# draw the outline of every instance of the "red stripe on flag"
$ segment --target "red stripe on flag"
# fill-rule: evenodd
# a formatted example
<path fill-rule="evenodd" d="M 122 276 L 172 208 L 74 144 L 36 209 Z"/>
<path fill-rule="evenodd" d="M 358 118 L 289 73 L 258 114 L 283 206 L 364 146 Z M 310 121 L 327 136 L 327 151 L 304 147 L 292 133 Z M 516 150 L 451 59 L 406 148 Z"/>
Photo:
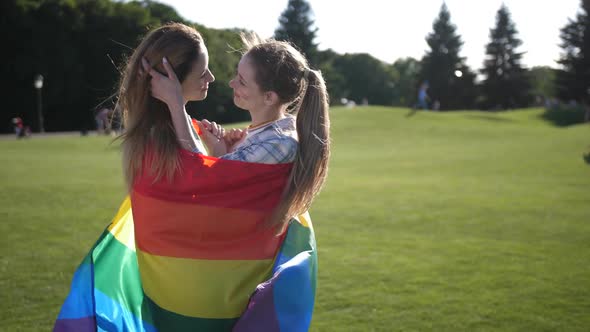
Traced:
<path fill-rule="evenodd" d="M 134 185 L 134 190 L 146 196 L 155 197 L 163 200 L 196 204 L 207 206 L 223 207 L 269 213 L 278 203 L 288 178 L 292 164 L 262 164 L 220 159 L 201 155 L 184 150 L 180 150 L 182 173 L 176 175 L 173 181 L 169 182 L 164 178 L 155 182 L 153 176 L 144 175 L 139 177 Z M 144 170 L 149 169 L 149 165 L 144 163 Z"/>

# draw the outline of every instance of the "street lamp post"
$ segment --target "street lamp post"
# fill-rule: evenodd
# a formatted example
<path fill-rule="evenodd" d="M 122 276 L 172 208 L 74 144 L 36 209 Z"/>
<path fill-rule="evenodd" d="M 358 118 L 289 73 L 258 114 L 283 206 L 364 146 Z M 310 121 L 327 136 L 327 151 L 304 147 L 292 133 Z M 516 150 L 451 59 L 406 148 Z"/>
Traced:
<path fill-rule="evenodd" d="M 45 132 L 44 126 L 44 122 L 42 110 L 42 95 L 43 79 L 44 79 L 42 75 L 37 75 L 34 82 L 34 87 L 36 88 L 37 92 L 37 106 L 39 125 L 39 129 L 41 133 Z"/>

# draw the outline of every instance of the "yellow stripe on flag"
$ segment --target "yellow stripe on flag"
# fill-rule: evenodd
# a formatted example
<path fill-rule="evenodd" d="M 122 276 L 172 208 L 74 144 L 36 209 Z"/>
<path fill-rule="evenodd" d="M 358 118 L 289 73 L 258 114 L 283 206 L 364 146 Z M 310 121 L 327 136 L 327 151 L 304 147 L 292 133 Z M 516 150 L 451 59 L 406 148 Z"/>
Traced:
<path fill-rule="evenodd" d="M 162 308 L 185 316 L 205 318 L 238 318 L 246 308 L 250 297 L 255 290 L 257 285 L 268 278 L 272 270 L 273 260 L 208 260 L 180 258 L 154 255 L 138 250 L 137 255 L 140 269 L 143 288 L 147 296 Z"/>
<path fill-rule="evenodd" d="M 112 221 L 110 226 L 108 227 L 108 231 L 120 242 L 131 250 L 135 251 L 135 249 L 133 219 L 131 207 L 131 201 L 128 195 L 121 205 L 117 214 Z"/>
<path fill-rule="evenodd" d="M 310 216 L 309 212 L 305 212 L 305 213 L 298 216 L 297 217 L 297 218 L 302 225 L 306 227 L 310 227 Z"/>

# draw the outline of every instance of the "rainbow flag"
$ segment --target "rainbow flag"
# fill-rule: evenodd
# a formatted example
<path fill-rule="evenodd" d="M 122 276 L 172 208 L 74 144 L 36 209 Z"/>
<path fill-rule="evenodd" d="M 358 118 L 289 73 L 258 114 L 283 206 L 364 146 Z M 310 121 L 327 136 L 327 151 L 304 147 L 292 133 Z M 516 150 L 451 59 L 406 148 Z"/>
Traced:
<path fill-rule="evenodd" d="M 126 198 L 115 217 L 75 272 L 70 292 L 63 305 L 53 331 L 307 331 L 311 320 L 316 289 L 317 257 L 313 228 L 308 213 L 291 220 L 283 233 L 277 235 L 275 230 L 260 226 L 269 215 L 278 202 L 290 170 L 291 164 L 267 165 L 224 160 L 191 153 L 183 150 L 181 154 L 183 172 L 171 182 L 161 181 L 145 176 L 137 180 L 130 195 Z"/>

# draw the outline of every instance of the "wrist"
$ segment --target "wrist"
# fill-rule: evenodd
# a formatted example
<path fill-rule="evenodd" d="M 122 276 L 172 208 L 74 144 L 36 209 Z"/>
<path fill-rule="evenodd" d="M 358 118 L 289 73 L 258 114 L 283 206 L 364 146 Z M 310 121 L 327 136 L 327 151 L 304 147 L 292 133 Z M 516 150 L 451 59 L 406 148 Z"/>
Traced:
<path fill-rule="evenodd" d="M 167 104 L 168 107 L 170 112 L 173 113 L 181 113 L 185 111 L 184 103 L 180 100 L 173 102 Z"/>

